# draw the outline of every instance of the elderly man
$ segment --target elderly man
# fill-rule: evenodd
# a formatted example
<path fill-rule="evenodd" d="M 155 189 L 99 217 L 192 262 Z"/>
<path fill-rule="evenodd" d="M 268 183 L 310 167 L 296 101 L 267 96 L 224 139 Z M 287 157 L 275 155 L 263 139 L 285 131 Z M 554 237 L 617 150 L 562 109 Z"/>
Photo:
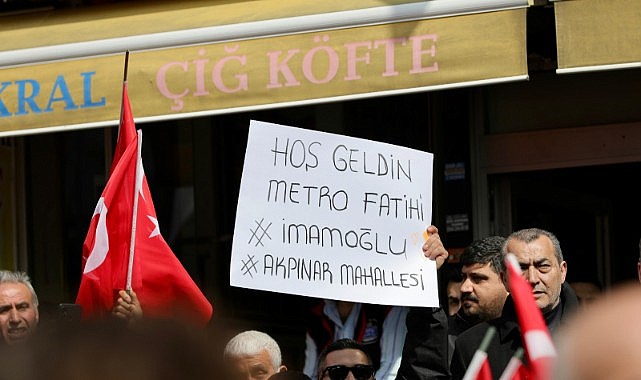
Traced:
<path fill-rule="evenodd" d="M 354 340 L 349 338 L 344 338 L 331 343 L 323 350 L 319 356 L 317 378 L 320 380 L 343 380 L 347 379 L 364 380 L 374 380 L 375 369 L 370 358 L 361 344 Z M 352 377 L 349 376 L 351 372 Z"/>
<path fill-rule="evenodd" d="M 38 299 L 34 289 L 31 284 L 29 276 L 24 273 L 0 270 L 0 325 L 4 344 L 11 345 L 23 341 L 31 335 L 36 328 L 39 320 L 38 305 Z"/>
<path fill-rule="evenodd" d="M 227 344 L 224 350 L 224 362 L 229 373 L 229 380 L 268 380 L 273 374 L 288 370 L 282 363 L 281 351 L 278 344 L 272 337 L 265 333 L 253 330 L 249 330 L 238 334 L 231 339 Z"/>
<path fill-rule="evenodd" d="M 502 249 L 503 254 L 513 253 L 520 265 L 526 280 L 530 283 L 535 301 L 540 309 L 551 334 L 577 309 L 578 301 L 570 286 L 565 283 L 567 268 L 558 239 L 551 232 L 535 228 L 516 231 L 508 237 Z M 512 298 L 508 297 L 500 317 L 477 325 L 464 332 L 457 337 L 451 365 L 452 379 L 462 379 L 489 326 L 494 326 L 497 330 L 487 350 L 489 364 L 494 378 L 499 378 L 514 353 L 521 344 L 521 335 Z"/>

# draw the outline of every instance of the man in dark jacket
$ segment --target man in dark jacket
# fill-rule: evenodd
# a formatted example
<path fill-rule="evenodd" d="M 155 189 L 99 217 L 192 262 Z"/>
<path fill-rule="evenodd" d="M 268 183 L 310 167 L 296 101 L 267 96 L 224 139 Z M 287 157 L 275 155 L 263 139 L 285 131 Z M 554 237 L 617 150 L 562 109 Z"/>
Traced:
<path fill-rule="evenodd" d="M 559 242 L 555 235 L 545 230 L 531 228 L 514 232 L 507 239 L 502 250 L 504 255 L 510 252 L 516 256 L 525 277 L 532 287 L 535 300 L 552 334 L 564 322 L 578 306 L 577 298 L 570 286 L 565 283 L 567 264 L 564 260 Z M 486 352 L 494 379 L 498 379 L 516 350 L 522 346 L 521 335 L 512 299 L 508 297 L 500 317 L 477 325 L 457 336 L 451 367 L 452 379 L 462 379 L 476 350 L 479 346 L 489 326 L 495 326 L 497 330 Z"/>
<path fill-rule="evenodd" d="M 501 275 L 503 259 L 502 248 L 506 238 L 498 236 L 491 236 L 474 241 L 464 250 L 460 258 L 462 276 L 461 289 L 461 307 L 458 313 L 446 318 L 444 311 L 438 308 L 412 308 L 406 319 L 407 330 L 401 365 L 397 376 L 397 380 L 434 379 L 449 379 L 449 367 L 456 337 L 464 331 L 477 324 L 500 316 L 503 306 L 508 294 Z M 442 345 L 441 335 L 447 330 L 448 345 Z M 445 363 L 444 358 L 449 359 Z"/>

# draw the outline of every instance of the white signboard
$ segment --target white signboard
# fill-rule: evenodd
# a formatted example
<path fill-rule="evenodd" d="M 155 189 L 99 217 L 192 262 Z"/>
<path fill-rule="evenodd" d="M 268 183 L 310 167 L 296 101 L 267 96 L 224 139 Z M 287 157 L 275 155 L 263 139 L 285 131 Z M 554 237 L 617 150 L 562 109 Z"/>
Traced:
<path fill-rule="evenodd" d="M 236 217 L 229 282 L 233 286 L 323 298 L 378 304 L 416 306 L 438 306 L 436 267 L 434 262 L 423 257 L 421 248 L 425 238 L 425 230 L 431 221 L 433 154 L 372 141 L 327 133 L 252 121 L 250 127 Z"/>

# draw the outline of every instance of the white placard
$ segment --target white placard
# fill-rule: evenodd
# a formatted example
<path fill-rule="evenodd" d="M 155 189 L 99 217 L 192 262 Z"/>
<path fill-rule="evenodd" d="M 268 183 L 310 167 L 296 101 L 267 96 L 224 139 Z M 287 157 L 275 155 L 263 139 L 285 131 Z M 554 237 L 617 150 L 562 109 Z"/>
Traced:
<path fill-rule="evenodd" d="M 321 298 L 380 304 L 414 306 L 439 306 L 435 263 L 422 255 L 425 230 L 431 220 L 433 154 L 373 141 L 255 121 L 251 121 L 237 210 L 230 271 L 230 284 L 234 286 Z"/>

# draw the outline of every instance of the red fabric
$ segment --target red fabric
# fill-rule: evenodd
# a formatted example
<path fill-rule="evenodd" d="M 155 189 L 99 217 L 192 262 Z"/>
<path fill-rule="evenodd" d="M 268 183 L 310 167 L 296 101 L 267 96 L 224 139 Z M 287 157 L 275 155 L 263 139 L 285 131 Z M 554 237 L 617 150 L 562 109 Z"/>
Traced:
<path fill-rule="evenodd" d="M 511 295 L 514 301 L 525 352 L 529 366 L 528 370 L 529 374 L 529 379 L 544 380 L 550 379 L 553 362 L 556 356 L 556 351 L 546 324 L 542 314 L 535 301 L 530 284 L 522 277 L 520 268 L 514 256 L 510 254 L 506 261 L 507 265 L 510 290 Z"/>
<path fill-rule="evenodd" d="M 483 362 L 483 363 L 476 376 L 476 380 L 492 380 L 493 378 L 489 362 L 486 358 Z"/>
<path fill-rule="evenodd" d="M 513 375 L 510 380 L 525 380 L 532 379 L 530 378 L 528 369 L 522 364 L 521 364 L 518 369 Z"/>
<path fill-rule="evenodd" d="M 115 299 L 114 294 L 119 289 L 124 289 L 126 284 L 131 236 L 135 186 L 136 164 L 142 169 L 142 163 L 137 153 L 138 138 L 136 134 L 125 85 L 123 89 L 123 115 L 111 174 L 96 208 L 83 247 L 82 278 L 76 301 L 83 309 L 83 319 L 104 318 L 111 310 Z M 136 293 L 146 316 L 160 318 L 171 318 L 186 319 L 203 327 L 212 316 L 213 308 L 176 257 L 160 233 L 153 203 L 147 182 L 143 175 L 138 200 L 134 257 L 132 275 L 132 288 Z"/>
<path fill-rule="evenodd" d="M 510 361 L 504 372 L 498 380 L 526 380 L 530 379 L 527 368 L 520 359 L 514 358 Z"/>
<path fill-rule="evenodd" d="M 480 347 L 476 351 L 464 375 L 462 380 L 492 380 L 493 378 L 490 365 L 488 359 L 486 350 L 488 345 L 482 343 Z M 487 335 L 490 333 L 486 333 L 486 337 Z M 493 333 L 489 335 L 493 335 Z"/>

